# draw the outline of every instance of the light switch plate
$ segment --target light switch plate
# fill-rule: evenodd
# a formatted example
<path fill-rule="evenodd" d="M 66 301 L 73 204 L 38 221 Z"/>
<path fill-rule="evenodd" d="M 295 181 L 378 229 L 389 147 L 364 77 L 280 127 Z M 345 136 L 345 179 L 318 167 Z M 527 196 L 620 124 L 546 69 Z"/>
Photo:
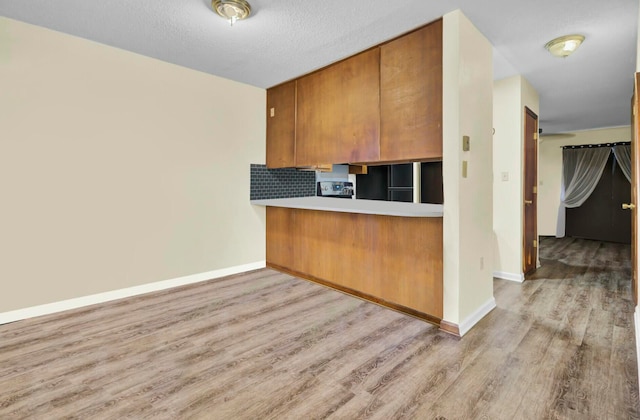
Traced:
<path fill-rule="evenodd" d="M 470 137 L 468 136 L 463 136 L 462 149 L 464 151 L 469 151 L 470 149 Z"/>
<path fill-rule="evenodd" d="M 509 179 L 509 172 L 502 172 L 501 175 L 501 179 L 504 183 L 504 181 L 508 181 Z"/>

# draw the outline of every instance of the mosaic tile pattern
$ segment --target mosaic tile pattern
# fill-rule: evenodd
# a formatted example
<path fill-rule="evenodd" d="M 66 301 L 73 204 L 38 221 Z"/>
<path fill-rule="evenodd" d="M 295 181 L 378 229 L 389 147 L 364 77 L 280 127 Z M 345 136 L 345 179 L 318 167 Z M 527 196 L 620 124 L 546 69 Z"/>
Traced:
<path fill-rule="evenodd" d="M 316 183 L 314 171 L 302 171 L 290 168 L 268 169 L 264 164 L 250 164 L 250 200 L 284 198 L 316 196 Z"/>

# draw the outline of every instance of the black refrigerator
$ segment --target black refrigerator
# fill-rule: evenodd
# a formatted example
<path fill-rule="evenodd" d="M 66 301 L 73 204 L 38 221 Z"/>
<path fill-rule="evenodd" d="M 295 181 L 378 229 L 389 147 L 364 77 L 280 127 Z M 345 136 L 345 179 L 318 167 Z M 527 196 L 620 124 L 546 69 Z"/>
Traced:
<path fill-rule="evenodd" d="M 388 165 L 369 166 L 367 175 L 356 175 L 356 199 L 363 199 L 406 202 L 413 202 L 413 163 Z M 421 164 L 421 203 L 443 204 L 442 171 L 442 161 L 437 162 L 426 162 Z"/>

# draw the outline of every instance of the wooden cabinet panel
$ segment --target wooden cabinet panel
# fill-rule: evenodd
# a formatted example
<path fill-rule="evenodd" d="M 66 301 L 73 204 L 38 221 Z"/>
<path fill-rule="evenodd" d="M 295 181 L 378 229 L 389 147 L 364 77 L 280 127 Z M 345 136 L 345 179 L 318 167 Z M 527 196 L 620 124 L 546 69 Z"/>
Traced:
<path fill-rule="evenodd" d="M 267 207 L 267 265 L 306 278 L 422 318 L 434 322 L 439 322 L 443 315 L 443 261 L 442 218 L 412 218 Z"/>
<path fill-rule="evenodd" d="M 442 20 L 438 20 L 424 27 L 381 46 L 380 71 L 380 104 L 381 112 L 380 161 L 395 161 L 441 159 L 442 153 Z"/>
<path fill-rule="evenodd" d="M 266 259 L 275 265 L 282 266 L 289 266 L 294 259 L 293 250 L 294 250 L 293 237 L 294 233 L 293 226 L 295 222 L 295 214 L 284 210 L 289 210 L 273 207 L 266 207 L 267 221 L 266 241 L 268 245 L 266 251 Z"/>
<path fill-rule="evenodd" d="M 288 83 L 267 90 L 267 167 L 305 167 L 333 163 L 362 163 L 441 160 L 442 154 L 442 20 L 438 20 L 409 34 Z"/>
<path fill-rule="evenodd" d="M 297 102 L 296 165 L 302 166 L 326 163 L 372 162 L 379 160 L 379 132 L 380 120 L 379 97 L 379 49 L 375 48 L 298 79 L 297 94 Z"/>
<path fill-rule="evenodd" d="M 266 166 L 270 168 L 295 167 L 295 162 L 296 90 L 296 81 L 293 81 L 271 88 L 267 90 L 267 125 L 266 148 Z"/>

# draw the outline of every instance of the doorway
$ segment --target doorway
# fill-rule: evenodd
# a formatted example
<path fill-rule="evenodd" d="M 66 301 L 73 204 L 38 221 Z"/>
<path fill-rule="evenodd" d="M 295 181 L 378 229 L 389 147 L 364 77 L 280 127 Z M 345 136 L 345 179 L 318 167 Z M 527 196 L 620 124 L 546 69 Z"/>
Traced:
<path fill-rule="evenodd" d="M 626 208 L 632 212 L 631 221 L 631 255 L 633 300 L 636 305 L 638 304 L 638 249 L 639 245 L 638 226 L 638 188 L 640 185 L 640 152 L 637 142 L 640 135 L 640 73 L 636 73 L 635 76 L 634 92 L 631 106 L 632 110 L 631 127 L 632 131 L 631 142 L 631 199 L 629 204 Z"/>
<path fill-rule="evenodd" d="M 537 146 L 538 132 L 538 116 L 531 110 L 525 106 L 524 113 L 525 118 L 524 127 L 524 146 L 523 207 L 523 272 L 525 275 L 530 273 L 536 269 L 538 255 L 537 251 L 538 247 L 537 228 L 537 184 L 538 150 Z"/>
<path fill-rule="evenodd" d="M 566 236 L 586 239 L 631 244 L 631 215 L 628 210 L 623 209 L 621 203 L 631 203 L 631 190 L 629 182 L 615 159 L 615 154 L 611 152 L 598 183 L 589 197 L 580 207 L 566 208 Z M 615 143 L 619 145 L 628 143 Z"/>

